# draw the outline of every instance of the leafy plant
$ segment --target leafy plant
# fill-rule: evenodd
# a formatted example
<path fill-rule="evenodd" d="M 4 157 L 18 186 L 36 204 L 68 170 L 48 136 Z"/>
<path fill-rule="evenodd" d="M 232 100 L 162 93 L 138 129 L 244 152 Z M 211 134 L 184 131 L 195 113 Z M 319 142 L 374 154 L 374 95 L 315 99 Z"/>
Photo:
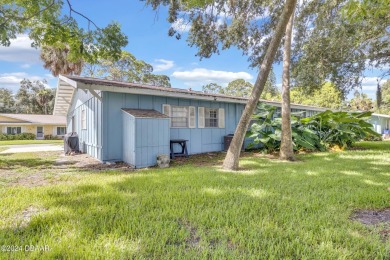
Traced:
<path fill-rule="evenodd" d="M 34 140 L 36 138 L 35 134 L 29 133 L 23 133 L 19 134 L 0 134 L 0 141 L 11 140 Z"/>
<path fill-rule="evenodd" d="M 303 112 L 292 113 L 291 123 L 292 127 L 293 146 L 295 151 L 300 149 L 324 151 L 330 147 L 336 145 L 345 148 L 351 145 L 355 142 L 370 136 L 376 137 L 381 136 L 372 130 L 372 125 L 364 121 L 371 116 L 371 112 L 354 113 L 342 112 L 333 112 L 328 110 L 307 118 L 303 118 Z M 250 146 L 252 147 L 257 144 L 262 144 L 266 152 L 272 152 L 280 149 L 281 131 L 281 118 L 277 108 L 263 103 L 259 103 L 255 114 L 253 117 L 255 121 L 251 126 L 246 136 L 253 140 Z"/>

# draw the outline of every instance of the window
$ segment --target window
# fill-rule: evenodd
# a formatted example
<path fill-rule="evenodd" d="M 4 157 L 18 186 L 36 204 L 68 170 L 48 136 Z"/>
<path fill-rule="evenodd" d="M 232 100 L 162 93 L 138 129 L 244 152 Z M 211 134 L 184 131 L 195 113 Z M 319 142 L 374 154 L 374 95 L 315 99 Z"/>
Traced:
<path fill-rule="evenodd" d="M 162 112 L 169 117 L 170 117 L 171 124 L 171 128 L 196 128 L 196 110 L 194 106 L 172 106 L 168 104 L 163 104 L 162 107 Z"/>
<path fill-rule="evenodd" d="M 218 109 L 212 108 L 198 107 L 198 128 L 225 128 L 225 113 L 224 108 L 216 108 Z"/>
<path fill-rule="evenodd" d="M 13 134 L 11 135 L 17 134 L 21 134 L 21 127 L 7 127 L 7 134 Z"/>
<path fill-rule="evenodd" d="M 86 112 L 87 111 L 83 110 L 81 112 L 81 129 L 85 129 L 87 128 L 86 125 Z"/>
<path fill-rule="evenodd" d="M 184 128 L 185 128 L 189 127 L 188 123 L 189 111 L 188 107 L 180 106 L 171 106 L 171 127 Z"/>
<path fill-rule="evenodd" d="M 213 127 L 217 128 L 218 126 L 218 109 L 215 109 L 205 108 L 205 127 L 209 127 L 213 128 Z"/>
<path fill-rule="evenodd" d="M 65 135 L 66 133 L 66 127 L 57 127 L 57 135 Z"/>

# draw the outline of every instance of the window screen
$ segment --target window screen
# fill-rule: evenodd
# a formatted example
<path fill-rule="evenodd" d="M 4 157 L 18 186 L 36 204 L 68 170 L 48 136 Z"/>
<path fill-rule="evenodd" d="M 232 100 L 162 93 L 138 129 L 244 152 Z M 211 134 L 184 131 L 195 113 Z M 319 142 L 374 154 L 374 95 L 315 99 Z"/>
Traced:
<path fill-rule="evenodd" d="M 188 107 L 180 106 L 171 106 L 171 127 L 183 128 L 187 128 L 188 126 L 189 109 Z"/>
<path fill-rule="evenodd" d="M 21 134 L 21 127 L 7 127 L 7 134 Z"/>
<path fill-rule="evenodd" d="M 57 135 L 65 135 L 66 133 L 66 127 L 57 127 Z"/>
<path fill-rule="evenodd" d="M 87 111 L 83 110 L 81 112 L 81 129 L 85 129 L 87 128 L 86 125 L 86 112 Z"/>
<path fill-rule="evenodd" d="M 218 109 L 214 109 L 206 108 L 205 111 L 205 127 L 218 127 Z"/>

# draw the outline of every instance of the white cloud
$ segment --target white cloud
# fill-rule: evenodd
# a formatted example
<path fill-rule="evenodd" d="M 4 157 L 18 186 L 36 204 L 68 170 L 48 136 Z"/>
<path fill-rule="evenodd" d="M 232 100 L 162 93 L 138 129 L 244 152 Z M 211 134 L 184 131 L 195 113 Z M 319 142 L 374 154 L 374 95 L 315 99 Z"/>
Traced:
<path fill-rule="evenodd" d="M 155 64 L 153 64 L 154 70 L 156 72 L 158 72 L 168 70 L 175 66 L 174 61 L 162 59 L 155 59 Z"/>
<path fill-rule="evenodd" d="M 172 28 L 176 30 L 177 32 L 182 33 L 188 32 L 190 29 L 190 23 L 184 20 L 186 19 L 182 18 L 179 18 L 172 24 Z"/>
<path fill-rule="evenodd" d="M 25 63 L 26 64 L 22 64 L 20 67 L 24 69 L 27 69 L 31 67 L 31 64 Z"/>
<path fill-rule="evenodd" d="M 41 80 L 45 79 L 44 78 L 39 76 L 30 75 L 24 72 L 15 72 L 13 73 L 1 73 L 0 76 L 0 88 L 5 88 L 9 89 L 13 92 L 16 93 L 20 86 L 20 82 L 24 79 L 28 79 L 32 81 Z M 46 85 L 46 87 L 51 87 L 48 85 Z"/>
<path fill-rule="evenodd" d="M 248 81 L 253 78 L 249 73 L 245 72 L 236 72 L 222 71 L 210 70 L 203 68 L 196 68 L 196 69 L 184 71 L 175 71 L 171 76 L 177 79 L 183 80 L 187 86 L 196 86 L 203 85 L 214 82 L 219 84 L 224 85 L 236 79 L 243 79 Z"/>
<path fill-rule="evenodd" d="M 363 92 L 376 91 L 377 87 L 378 79 L 380 78 L 376 77 L 365 77 L 364 79 L 363 77 L 361 84 Z M 380 84 L 384 84 L 387 79 L 381 79 Z"/>
<path fill-rule="evenodd" d="M 0 46 L 0 61 L 17 62 L 23 62 L 26 64 L 36 63 L 40 61 L 39 56 L 39 50 L 30 46 L 32 42 L 27 35 L 18 35 L 16 39 L 11 40 L 11 45 L 8 47 Z"/>

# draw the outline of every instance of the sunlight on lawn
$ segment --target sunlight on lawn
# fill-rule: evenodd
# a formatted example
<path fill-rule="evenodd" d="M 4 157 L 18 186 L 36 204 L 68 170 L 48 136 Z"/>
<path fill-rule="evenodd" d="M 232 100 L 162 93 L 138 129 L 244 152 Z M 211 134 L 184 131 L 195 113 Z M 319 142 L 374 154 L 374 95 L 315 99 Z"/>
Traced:
<path fill-rule="evenodd" d="M 246 259 L 256 257 L 281 259 L 286 258 L 325 259 L 383 259 L 390 254 L 389 240 L 385 241 L 378 233 L 386 227 L 380 226 L 371 229 L 349 218 L 355 209 L 378 209 L 390 207 L 389 150 L 386 143 L 362 143 L 370 150 L 306 154 L 298 156 L 299 161 L 291 163 L 255 156 L 241 158 L 241 171 L 235 172 L 222 171 L 220 166 L 199 165 L 197 160 L 189 160 L 166 169 L 153 168 L 128 172 L 123 172 L 115 169 L 100 171 L 68 167 L 63 169 L 50 168 L 56 157 L 37 154 L 0 155 L 0 182 L 0 209 L 0 240 L 4 244 L 17 245 L 23 243 L 38 245 L 49 245 L 51 250 L 47 252 L 0 252 L 0 258 L 23 258 L 40 259 L 44 258 L 77 259 L 182 258 Z M 38 183 L 28 182 L 37 177 L 43 179 Z M 365 151 L 369 156 L 363 157 Z"/>

